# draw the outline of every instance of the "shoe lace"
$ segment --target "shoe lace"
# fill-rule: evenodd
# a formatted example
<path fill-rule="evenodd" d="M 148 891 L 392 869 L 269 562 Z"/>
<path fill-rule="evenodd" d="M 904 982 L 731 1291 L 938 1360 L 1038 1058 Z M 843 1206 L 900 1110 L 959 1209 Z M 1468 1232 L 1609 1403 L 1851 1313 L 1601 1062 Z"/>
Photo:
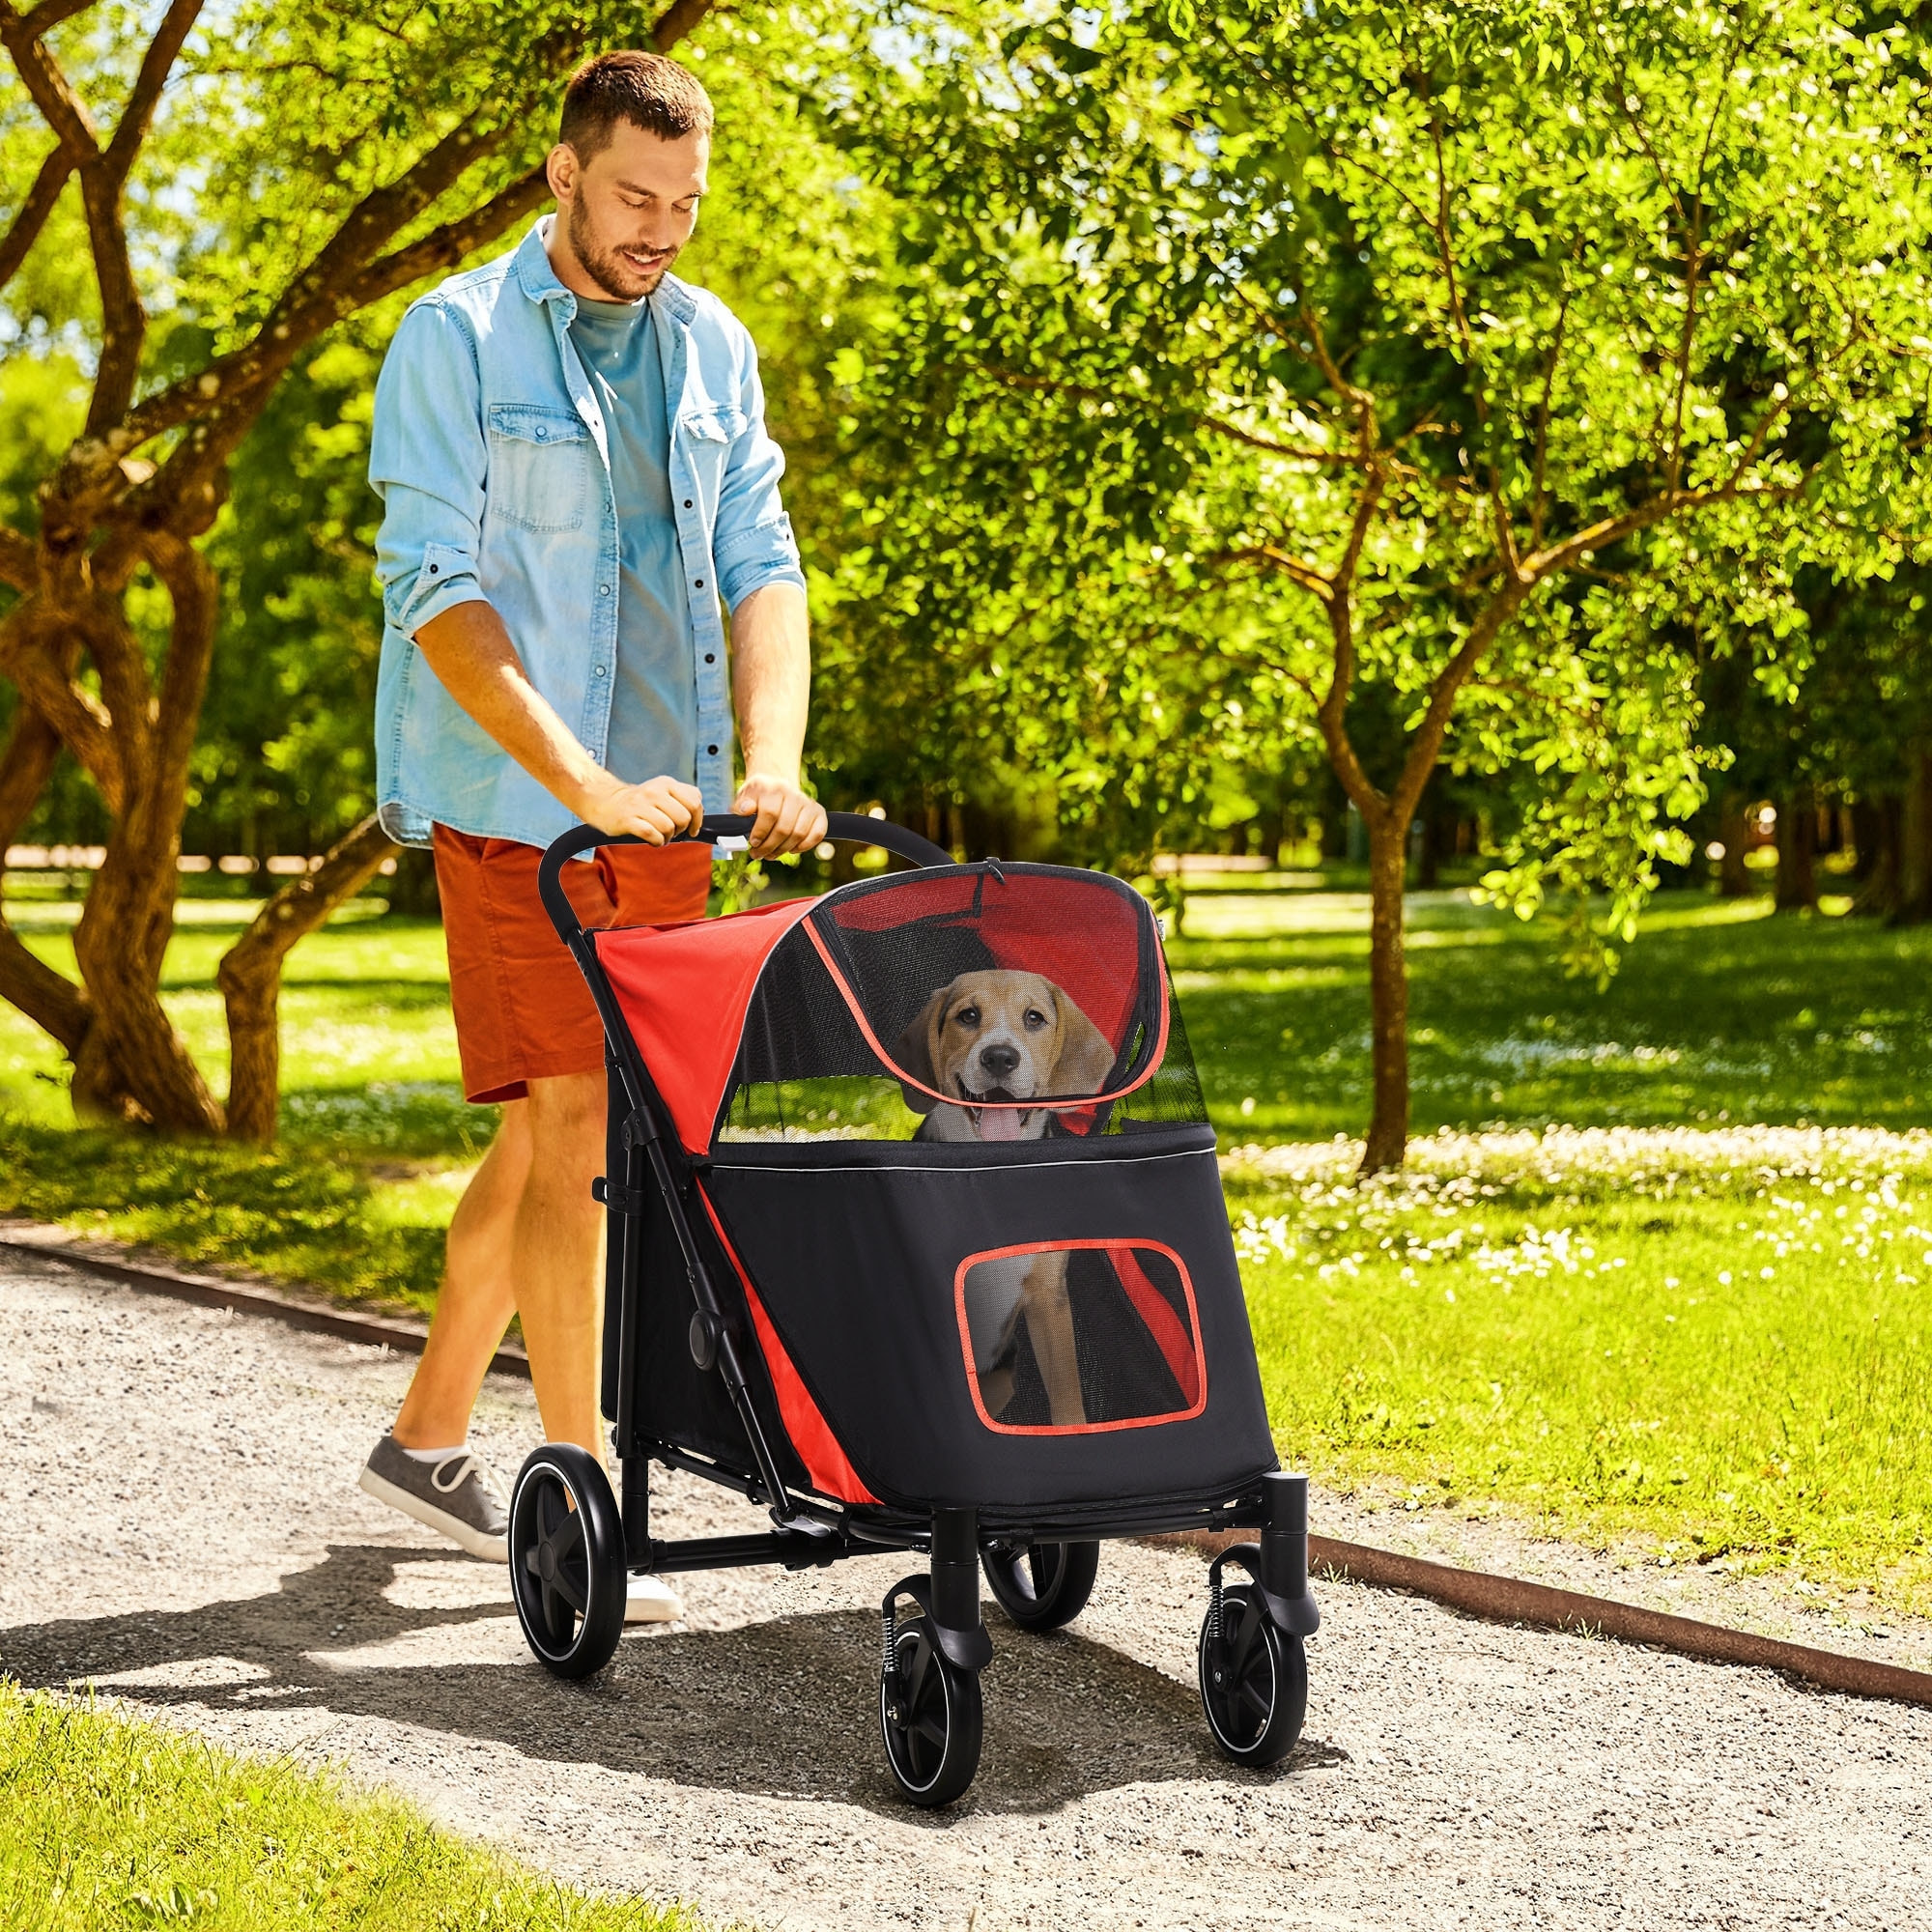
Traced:
<path fill-rule="evenodd" d="M 432 1486 L 439 1493 L 451 1494 L 473 1475 L 480 1491 L 498 1502 L 502 1501 L 500 1491 L 489 1469 L 473 1452 L 464 1450 L 452 1454 L 435 1465 L 430 1478 Z"/>

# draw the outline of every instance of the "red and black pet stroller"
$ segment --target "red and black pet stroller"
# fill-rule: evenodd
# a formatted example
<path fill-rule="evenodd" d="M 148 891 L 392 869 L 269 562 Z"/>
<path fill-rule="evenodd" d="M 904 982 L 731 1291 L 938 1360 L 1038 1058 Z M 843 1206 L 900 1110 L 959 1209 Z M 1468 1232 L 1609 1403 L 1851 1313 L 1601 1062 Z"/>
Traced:
<path fill-rule="evenodd" d="M 605 1664 L 621 1635 L 627 1574 L 768 1564 L 800 1570 L 891 1548 L 926 1558 L 883 1603 L 878 1702 L 887 1761 L 907 1799 L 929 1807 L 956 1799 L 976 1772 L 981 1739 L 980 1571 L 1013 1624 L 1037 1632 L 1066 1624 L 1089 1600 L 1101 1539 L 1186 1529 L 1259 1531 L 1212 1563 L 1199 1656 L 1203 1702 L 1215 1744 L 1243 1765 L 1278 1763 L 1299 1736 L 1307 1693 L 1303 1641 L 1320 1621 L 1306 1579 L 1306 1478 L 1278 1472 L 1205 1108 L 1150 908 L 1131 888 L 1102 873 L 1013 862 L 962 865 L 913 833 L 870 818 L 833 814 L 830 837 L 875 845 L 912 864 L 825 893 L 685 925 L 584 931 L 560 886 L 564 864 L 611 839 L 578 827 L 546 852 L 540 890 L 603 1014 L 610 1077 L 609 1167 L 595 1191 L 611 1212 L 602 1399 L 621 1463 L 621 1507 L 595 1461 L 571 1445 L 546 1445 L 524 1464 L 512 1497 L 509 1561 L 518 1614 L 534 1655 L 556 1674 L 581 1678 Z M 769 1512 L 769 1533 L 667 1542 L 650 1535 L 650 1460 L 726 1485 Z M 711 817 L 697 837 L 743 837 L 750 820 Z"/>

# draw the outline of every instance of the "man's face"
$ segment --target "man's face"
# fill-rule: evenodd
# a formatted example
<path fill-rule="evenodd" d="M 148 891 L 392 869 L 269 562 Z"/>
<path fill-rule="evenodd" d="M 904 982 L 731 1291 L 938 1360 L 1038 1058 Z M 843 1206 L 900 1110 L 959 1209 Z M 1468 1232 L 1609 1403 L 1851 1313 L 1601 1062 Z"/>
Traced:
<path fill-rule="evenodd" d="M 627 302 L 640 299 L 654 289 L 693 233 L 705 185 L 710 141 L 700 133 L 669 141 L 624 122 L 617 123 L 607 145 L 585 163 L 568 144 L 554 148 L 548 161 L 549 182 L 557 200 L 571 258 L 601 298 Z M 557 263 L 560 277 L 579 294 L 590 293 L 565 270 L 570 264 Z"/>

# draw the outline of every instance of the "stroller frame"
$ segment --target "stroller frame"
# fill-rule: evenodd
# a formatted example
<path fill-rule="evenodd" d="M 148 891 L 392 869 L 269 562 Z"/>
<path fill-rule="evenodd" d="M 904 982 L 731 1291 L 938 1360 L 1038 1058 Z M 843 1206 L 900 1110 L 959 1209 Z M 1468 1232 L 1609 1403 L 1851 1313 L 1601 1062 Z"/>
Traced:
<path fill-rule="evenodd" d="M 512 1569 L 519 1616 L 537 1658 L 560 1676 L 587 1676 L 610 1659 L 622 1629 L 622 1606 L 585 1609 L 577 1641 L 560 1654 L 526 1606 L 541 1553 L 535 1542 L 520 1563 L 523 1492 L 536 1470 L 568 1491 L 582 1539 L 618 1547 L 624 1573 L 661 1575 L 763 1566 L 800 1572 L 895 1548 L 926 1557 L 925 1566 L 895 1582 L 882 1601 L 881 1707 L 890 1766 L 905 1797 L 924 1806 L 950 1803 L 969 1782 L 979 1757 L 979 1673 L 993 1656 L 979 1591 L 981 1556 L 993 1543 L 974 1508 L 830 1502 L 796 1492 L 780 1468 L 752 1397 L 745 1350 L 755 1346 L 721 1297 L 688 1217 L 681 1181 L 701 1165 L 683 1146 L 594 945 L 562 888 L 564 864 L 601 846 L 644 842 L 580 825 L 554 840 L 540 863 L 539 889 L 548 914 L 587 982 L 605 1029 L 614 1155 L 622 1171 L 596 1179 L 591 1193 L 610 1212 L 617 1306 L 614 1445 L 620 1472 L 619 1498 L 611 1498 L 601 1467 L 582 1451 L 549 1443 L 526 1463 L 512 1506 Z M 1079 1613 L 1094 1577 L 1063 1556 L 1102 1540 L 1186 1531 L 1256 1530 L 1258 1543 L 1229 1547 L 1212 1561 L 1201 1654 L 1203 1700 L 1217 1746 L 1237 1763 L 1278 1763 L 1298 1737 L 1307 1680 L 1299 1643 L 1320 1625 L 1307 1576 L 1307 1477 L 1276 1470 L 1250 1492 L 1209 1507 L 1094 1507 L 1041 1512 L 1018 1527 L 1003 1520 L 996 1536 L 1001 1550 L 1064 1552 L 1051 1588 L 1034 1559 L 1037 1601 L 1015 1600 L 986 1558 L 994 1594 L 1020 1628 L 1054 1629 Z M 696 1368 L 718 1373 L 749 1444 L 756 1474 L 749 1477 L 645 1430 L 638 1408 L 646 1214 L 663 1212 L 681 1255 L 694 1305 L 688 1343 Z M 894 1724 L 908 1688 L 898 1604 L 912 1599 L 946 1666 L 948 1748 L 932 1776 L 911 1776 L 893 1748 Z M 773 1527 L 761 1533 L 667 1540 L 651 1535 L 651 1459 L 734 1491 L 767 1511 Z M 918 867 L 953 864 L 951 855 L 910 830 L 867 815 L 829 813 L 828 838 L 876 846 Z M 1264 1652 L 1273 1716 L 1257 1728 L 1209 1686 L 1242 1674 L 1234 1619 L 1246 1615 L 1243 1656 Z M 743 840 L 753 827 L 751 817 L 707 815 L 690 841 Z M 1248 1572 L 1252 1586 L 1222 1586 L 1229 1562 Z M 971 1712 L 955 1715 L 952 1690 L 971 1690 Z"/>

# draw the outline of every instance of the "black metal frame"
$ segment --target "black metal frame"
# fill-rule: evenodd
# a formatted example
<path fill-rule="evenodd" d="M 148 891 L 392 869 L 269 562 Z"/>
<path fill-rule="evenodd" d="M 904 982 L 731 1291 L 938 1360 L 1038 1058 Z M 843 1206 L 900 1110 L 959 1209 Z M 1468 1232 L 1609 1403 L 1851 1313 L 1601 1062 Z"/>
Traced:
<path fill-rule="evenodd" d="M 889 1548 L 928 1552 L 929 1574 L 903 1578 L 885 1598 L 886 1616 L 900 1594 L 910 1595 L 931 1615 L 940 1648 L 959 1666 L 978 1671 L 991 1658 L 990 1642 L 979 1614 L 977 1511 L 938 1506 L 923 1517 L 885 1507 L 830 1504 L 792 1494 L 778 1466 L 751 1398 L 740 1340 L 709 1277 L 686 1212 L 672 1162 L 686 1159 L 657 1088 L 630 1033 L 603 966 L 562 886 L 562 867 L 570 859 L 602 846 L 646 842 L 579 825 L 553 842 L 540 862 L 539 890 L 550 918 L 584 976 L 606 1031 L 608 1065 L 623 1085 L 622 1182 L 600 1177 L 592 1191 L 617 1220 L 620 1235 L 616 1438 L 626 1566 L 634 1572 L 658 1575 L 774 1564 L 797 1572 Z M 635 1409 L 642 1266 L 642 1217 L 647 1173 L 654 1179 L 681 1253 L 696 1306 L 691 1334 L 694 1356 L 722 1376 L 756 1463 L 755 1481 L 639 1433 Z M 1021 1531 L 1003 1525 L 1003 1537 L 1033 1542 L 1093 1540 L 1190 1530 L 1262 1529 L 1262 1542 L 1229 1553 L 1255 1570 L 1270 1613 L 1284 1629 L 1305 1635 L 1320 1619 L 1307 1589 L 1307 1478 L 1279 1472 L 1264 1477 L 1260 1491 L 1209 1508 L 1144 1507 L 1137 1512 L 1076 1512 L 1045 1517 Z M 775 1527 L 765 1534 L 663 1541 L 649 1534 L 649 1462 L 654 1459 L 732 1489 L 766 1507 Z M 905 828 L 859 814 L 830 813 L 828 838 L 877 846 L 919 867 L 953 864 L 950 853 Z M 754 825 L 749 816 L 708 815 L 684 843 L 747 838 Z"/>

